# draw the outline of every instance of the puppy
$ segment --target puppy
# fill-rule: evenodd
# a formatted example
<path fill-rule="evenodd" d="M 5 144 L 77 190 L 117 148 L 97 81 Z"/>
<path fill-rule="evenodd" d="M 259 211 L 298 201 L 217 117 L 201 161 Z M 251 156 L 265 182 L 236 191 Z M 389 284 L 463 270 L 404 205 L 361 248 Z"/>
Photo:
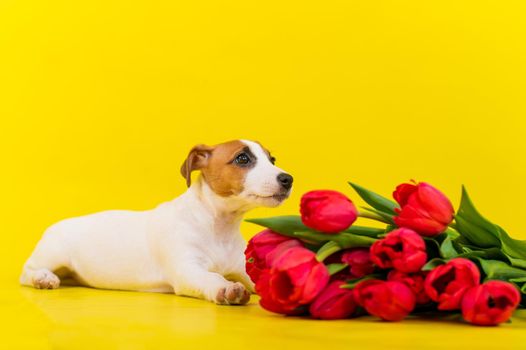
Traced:
<path fill-rule="evenodd" d="M 245 212 L 260 206 L 275 207 L 282 203 L 290 194 L 293 178 L 274 164 L 275 159 L 258 143 L 245 140 L 235 140 L 214 146 L 198 145 L 193 147 L 181 168 L 181 172 L 189 188 L 182 195 L 151 210 L 143 211 L 112 210 L 61 221 L 48 228 L 25 264 L 20 280 L 21 284 L 41 289 L 56 289 L 62 281 L 98 288 L 136 291 L 172 293 L 205 299 L 220 304 L 244 304 L 248 302 L 253 285 L 245 270 L 244 253 L 245 243 L 240 234 L 240 224 Z M 192 185 L 191 173 L 197 169 L 202 173 Z"/>

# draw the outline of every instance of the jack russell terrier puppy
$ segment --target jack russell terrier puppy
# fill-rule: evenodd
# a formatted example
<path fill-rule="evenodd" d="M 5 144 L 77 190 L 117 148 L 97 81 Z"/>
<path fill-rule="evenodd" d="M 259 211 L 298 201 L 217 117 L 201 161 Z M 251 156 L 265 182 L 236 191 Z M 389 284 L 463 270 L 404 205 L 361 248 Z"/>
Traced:
<path fill-rule="evenodd" d="M 180 170 L 189 188 L 182 195 L 151 210 L 143 211 L 112 210 L 61 221 L 48 228 L 25 264 L 20 280 L 21 284 L 41 289 L 54 289 L 59 287 L 61 281 L 98 288 L 152 292 L 162 292 L 201 298 L 220 304 L 244 304 L 248 302 L 253 285 L 245 270 L 244 251 L 245 243 L 240 234 L 240 224 L 245 212 L 260 206 L 275 207 L 281 204 L 290 194 L 293 178 L 273 164 L 275 160 L 259 143 L 243 140 L 236 140 L 212 146 L 198 145 L 192 149 Z M 191 172 L 200 169 L 201 174 L 195 183 L 191 183 Z"/>

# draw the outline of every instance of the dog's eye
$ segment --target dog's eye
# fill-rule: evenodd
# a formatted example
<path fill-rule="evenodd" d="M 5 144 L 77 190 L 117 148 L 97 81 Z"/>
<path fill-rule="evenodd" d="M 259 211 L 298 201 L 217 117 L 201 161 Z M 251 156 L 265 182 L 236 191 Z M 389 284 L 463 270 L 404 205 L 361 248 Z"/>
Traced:
<path fill-rule="evenodd" d="M 240 153 L 235 159 L 235 163 L 239 165 L 246 165 L 250 163 L 251 161 L 249 157 L 246 153 Z"/>

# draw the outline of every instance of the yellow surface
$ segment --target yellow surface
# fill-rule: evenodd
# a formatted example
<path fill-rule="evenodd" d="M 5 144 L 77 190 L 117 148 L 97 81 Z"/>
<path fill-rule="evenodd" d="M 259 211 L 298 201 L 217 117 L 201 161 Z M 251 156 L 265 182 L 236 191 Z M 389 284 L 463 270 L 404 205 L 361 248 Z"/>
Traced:
<path fill-rule="evenodd" d="M 26 288 L 0 291 L 4 320 L 6 313 L 12 317 L 7 323 L 8 331 L 3 333 L 5 349 L 30 347 L 34 349 L 76 349 L 80 348 L 99 349 L 109 348 L 128 349 L 345 349 L 460 349 L 523 349 L 526 341 L 526 312 L 521 312 L 512 323 L 496 327 L 475 327 L 452 320 L 428 320 L 408 319 L 398 323 L 383 322 L 371 317 L 338 321 L 320 321 L 308 319 L 284 317 L 267 312 L 260 308 L 255 301 L 244 307 L 217 306 L 203 301 L 163 294 L 92 290 L 84 288 L 66 288 L 50 291 L 42 291 Z"/>
<path fill-rule="evenodd" d="M 526 239 L 524 216 L 526 209 L 526 142 L 526 44 L 525 1 L 161 1 L 26 1 L 4 0 L 0 2 L 0 146 L 1 158 L 0 251 L 2 344 L 50 344 L 56 348 L 72 348 L 70 341 L 91 348 L 96 344 L 162 347 L 177 344 L 232 348 L 268 345 L 318 347 L 337 343 L 360 348 L 387 345 L 402 348 L 426 344 L 430 348 L 467 348 L 472 341 L 480 348 L 524 346 L 525 320 L 493 329 L 414 320 L 394 325 L 369 321 L 325 323 L 274 317 L 255 306 L 244 308 L 222 308 L 199 301 L 161 295 L 72 289 L 44 292 L 17 287 L 17 278 L 22 264 L 47 226 L 63 218 L 111 208 L 145 209 L 180 194 L 186 186 L 177 171 L 192 144 L 213 143 L 235 138 L 257 139 L 272 149 L 280 165 L 296 176 L 294 196 L 279 209 L 254 211 L 252 217 L 296 212 L 300 193 L 313 188 L 332 188 L 350 193 L 346 179 L 388 194 L 397 183 L 412 178 L 429 181 L 445 191 L 458 204 L 460 183 L 465 183 L 482 212 L 520 238 Z M 258 229 L 246 224 L 242 230 L 248 238 Z"/>

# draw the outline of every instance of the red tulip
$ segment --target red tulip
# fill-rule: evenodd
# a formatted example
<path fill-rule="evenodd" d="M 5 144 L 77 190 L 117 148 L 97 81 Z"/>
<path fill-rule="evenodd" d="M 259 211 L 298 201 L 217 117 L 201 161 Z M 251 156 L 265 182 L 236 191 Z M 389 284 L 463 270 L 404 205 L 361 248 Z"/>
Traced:
<path fill-rule="evenodd" d="M 263 271 L 260 278 L 256 284 L 256 291 L 261 297 L 260 302 L 261 306 L 270 311 L 287 314 L 294 314 L 298 313 L 302 306 L 311 303 L 316 297 L 325 287 L 329 280 L 329 274 L 325 265 L 316 260 L 315 253 L 305 248 L 296 246 L 285 250 L 273 260 L 272 267 Z"/>
<path fill-rule="evenodd" d="M 340 192 L 329 190 L 318 190 L 305 193 L 301 199 L 300 211 L 302 220 L 305 225 L 317 231 L 328 233 L 337 233 L 343 231 L 353 224 L 356 219 L 358 214 L 357 210 L 352 201 Z"/>
<path fill-rule="evenodd" d="M 416 300 L 416 304 L 420 305 L 429 303 L 431 300 L 425 291 L 424 284 L 426 273 L 422 271 L 414 273 L 407 274 L 396 270 L 391 270 L 388 275 L 388 280 L 401 282 L 407 285 L 411 289 L 415 296 Z"/>
<path fill-rule="evenodd" d="M 398 215 L 394 217 L 395 223 L 400 227 L 406 227 L 414 230 L 424 236 L 434 236 L 445 231 L 448 225 L 453 220 L 454 210 L 452 205 L 448 198 L 438 190 L 427 183 L 422 182 L 417 184 L 402 184 L 398 186 L 393 194 L 394 198 L 400 205 L 402 209 L 395 209 Z"/>
<path fill-rule="evenodd" d="M 350 278 L 354 279 L 363 277 L 370 274 L 374 272 L 374 267 L 369 250 L 368 248 L 356 248 L 344 252 L 341 257 L 341 262 L 349 265 Z"/>
<path fill-rule="evenodd" d="M 486 326 L 499 324 L 508 320 L 520 302 L 520 294 L 517 289 L 511 283 L 500 281 L 490 281 L 472 288 L 467 291 L 463 297 L 462 302 L 462 314 L 465 320 L 473 324 Z"/>
<path fill-rule="evenodd" d="M 428 296 L 434 301 L 438 302 L 438 310 L 455 310 L 460 308 L 462 298 L 468 289 L 480 285 L 480 273 L 476 265 L 469 260 L 462 258 L 455 258 L 446 263 L 435 268 L 427 275 L 425 282 L 425 290 Z"/>
<path fill-rule="evenodd" d="M 357 284 L 353 290 L 355 299 L 369 314 L 376 316 L 388 321 L 399 321 L 406 317 L 415 307 L 415 297 L 410 288 L 403 283 L 395 281 L 367 280 Z"/>
<path fill-rule="evenodd" d="M 426 262 L 427 256 L 425 242 L 416 232 L 406 228 L 402 228 L 389 232 L 385 238 L 374 243 L 370 249 L 372 261 L 381 268 L 393 268 L 399 271 L 407 273 L 415 272 L 419 271 Z"/>
<path fill-rule="evenodd" d="M 340 280 L 332 282 L 326 286 L 326 287 L 316 298 L 309 308 L 310 313 L 312 317 L 322 319 L 341 319 L 346 318 L 353 314 L 356 307 L 352 290 L 342 288 L 340 287 L 346 283 Z"/>
<path fill-rule="evenodd" d="M 302 304 L 296 303 L 283 304 L 275 299 L 269 288 L 270 284 L 270 281 L 272 277 L 270 269 L 264 269 L 261 273 L 257 283 L 255 285 L 257 294 L 261 297 L 259 302 L 262 307 L 267 310 L 276 313 L 288 315 L 299 315 L 307 313 L 307 306 Z"/>
<path fill-rule="evenodd" d="M 282 248 L 302 245 L 300 241 L 276 233 L 269 229 L 267 229 L 260 232 L 250 239 L 245 251 L 246 263 L 246 271 L 255 284 L 259 278 L 262 271 L 269 266 L 267 262 L 267 256 L 281 244 L 287 242 L 287 245 L 283 245 Z"/>

